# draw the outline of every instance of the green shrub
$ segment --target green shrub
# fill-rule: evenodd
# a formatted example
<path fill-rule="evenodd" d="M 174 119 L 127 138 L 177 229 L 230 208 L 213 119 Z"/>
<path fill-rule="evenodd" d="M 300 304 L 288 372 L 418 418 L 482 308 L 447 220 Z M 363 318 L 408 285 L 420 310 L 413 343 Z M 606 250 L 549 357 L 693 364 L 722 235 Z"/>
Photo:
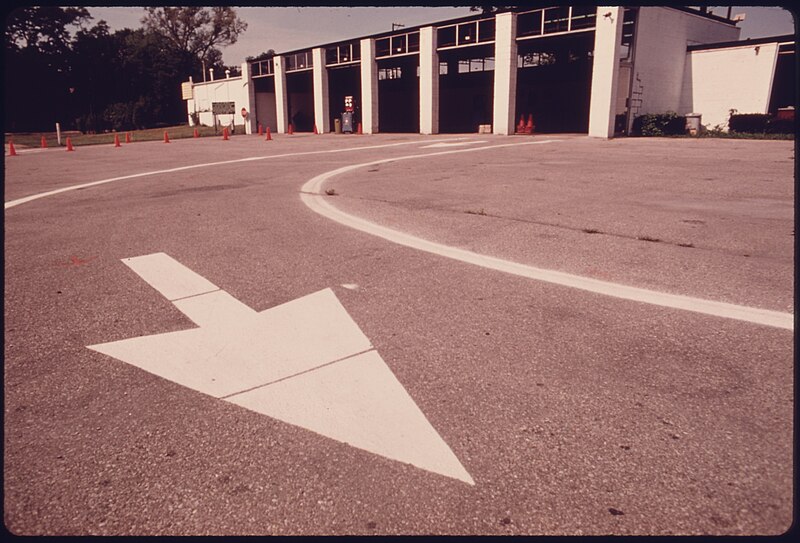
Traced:
<path fill-rule="evenodd" d="M 661 114 L 646 114 L 635 118 L 633 123 L 632 130 L 634 134 L 645 136 L 660 136 L 681 135 L 685 133 L 685 118 L 672 111 Z"/>
<path fill-rule="evenodd" d="M 113 130 L 118 131 L 123 131 L 132 129 L 133 125 L 132 121 L 133 107 L 131 103 L 115 103 L 108 106 L 104 112 L 103 117 L 106 122 L 110 125 Z"/>
<path fill-rule="evenodd" d="M 767 126 L 771 118 L 770 114 L 758 114 L 754 113 L 746 114 L 736 114 L 734 113 L 730 115 L 728 126 L 729 124 L 729 130 L 736 132 L 755 133 L 762 133 L 766 132 Z"/>

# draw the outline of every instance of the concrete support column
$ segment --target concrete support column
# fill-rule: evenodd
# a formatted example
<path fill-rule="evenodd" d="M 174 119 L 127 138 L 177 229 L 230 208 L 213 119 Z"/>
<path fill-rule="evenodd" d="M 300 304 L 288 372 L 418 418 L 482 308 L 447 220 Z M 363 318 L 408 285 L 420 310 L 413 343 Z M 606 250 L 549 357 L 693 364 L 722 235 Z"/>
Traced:
<path fill-rule="evenodd" d="M 243 86 L 245 86 L 247 90 L 247 103 L 244 107 L 248 110 L 248 116 L 244 122 L 246 134 L 251 134 L 255 131 L 257 131 L 257 126 L 255 106 L 255 91 L 253 83 L 251 65 L 247 62 L 243 62 L 241 66 L 242 78 Z"/>
<path fill-rule="evenodd" d="M 515 133 L 515 115 L 517 87 L 518 56 L 516 38 L 517 14 L 508 12 L 496 15 L 494 89 L 493 120 L 493 134 L 508 135 Z"/>
<path fill-rule="evenodd" d="M 589 136 L 609 139 L 613 137 L 615 119 L 617 90 L 618 86 L 623 12 L 623 8 L 618 6 L 598 6 L 597 10 L 591 92 L 589 123 Z"/>
<path fill-rule="evenodd" d="M 314 108 L 315 125 L 320 133 L 328 133 L 330 129 L 329 100 L 329 96 L 328 73 L 325 64 L 325 49 L 321 48 L 314 48 L 312 51 L 313 65 L 313 86 Z"/>
<path fill-rule="evenodd" d="M 439 130 L 439 63 L 437 49 L 437 36 L 434 27 L 425 27 L 420 29 L 420 42 L 419 61 L 420 77 L 419 81 L 420 87 L 420 134 L 437 134 Z"/>
<path fill-rule="evenodd" d="M 378 92 L 378 73 L 377 64 L 375 58 L 375 39 L 366 38 L 361 40 L 360 44 L 361 56 L 360 64 L 361 74 L 361 112 L 362 132 L 366 134 L 372 134 L 379 132 L 379 118 L 378 113 L 379 109 Z"/>
<path fill-rule="evenodd" d="M 285 68 L 285 59 L 281 56 L 273 56 L 274 68 L 274 83 L 275 89 L 277 133 L 286 133 L 288 130 L 288 120 L 289 116 L 288 107 L 288 98 Z"/>

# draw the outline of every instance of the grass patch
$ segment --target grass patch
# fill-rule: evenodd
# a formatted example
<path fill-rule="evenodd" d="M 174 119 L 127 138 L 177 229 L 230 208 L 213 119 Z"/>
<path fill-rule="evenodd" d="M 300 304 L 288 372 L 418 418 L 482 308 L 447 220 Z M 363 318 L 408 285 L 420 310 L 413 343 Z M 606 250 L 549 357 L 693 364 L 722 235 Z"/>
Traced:
<path fill-rule="evenodd" d="M 66 138 L 69 137 L 73 146 L 80 146 L 104 144 L 113 144 L 115 134 L 119 136 L 120 141 L 124 144 L 126 132 L 130 134 L 132 142 L 143 141 L 163 141 L 165 131 L 171 139 L 193 138 L 195 128 L 187 125 L 168 126 L 168 127 L 118 132 L 108 132 L 96 134 L 83 133 L 76 131 L 61 131 L 61 145 L 66 147 Z M 25 133 L 5 133 L 5 143 L 12 141 L 18 148 L 39 148 L 41 144 L 41 139 L 43 135 L 48 147 L 58 147 L 57 134 L 54 132 L 27 132 Z M 215 134 L 214 127 L 198 126 L 198 133 L 199 137 L 221 136 L 221 131 Z M 244 133 L 237 132 L 236 136 Z"/>

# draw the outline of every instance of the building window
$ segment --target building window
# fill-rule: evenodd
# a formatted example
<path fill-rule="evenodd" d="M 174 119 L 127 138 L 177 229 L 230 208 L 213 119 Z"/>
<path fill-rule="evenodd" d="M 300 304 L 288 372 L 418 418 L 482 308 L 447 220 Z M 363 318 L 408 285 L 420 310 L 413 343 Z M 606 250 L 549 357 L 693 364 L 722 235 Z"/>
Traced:
<path fill-rule="evenodd" d="M 456 26 L 449 26 L 447 27 L 439 28 L 437 31 L 437 48 L 455 46 L 457 42 L 456 39 Z"/>
<path fill-rule="evenodd" d="M 562 6 L 558 7 L 550 8 L 545 9 L 544 18 L 544 34 L 559 32 L 565 32 L 569 30 L 569 12 L 570 8 L 566 6 Z"/>
<path fill-rule="evenodd" d="M 536 11 L 524 13 L 518 15 L 518 36 L 536 36 L 542 34 L 542 10 L 536 10 Z"/>
<path fill-rule="evenodd" d="M 473 22 L 472 23 L 460 24 L 457 31 L 458 37 L 458 44 L 461 45 L 476 43 L 477 41 L 477 23 Z"/>
<path fill-rule="evenodd" d="M 415 32 L 407 35 L 408 39 L 408 52 L 419 52 L 419 44 L 420 40 L 419 36 L 419 32 Z"/>
<path fill-rule="evenodd" d="M 378 58 L 417 52 L 419 51 L 419 32 L 413 32 L 402 34 L 375 40 L 376 53 L 376 58 Z"/>
<path fill-rule="evenodd" d="M 489 41 L 493 41 L 495 38 L 495 19 L 490 19 L 479 21 L 478 26 L 478 41 L 482 43 Z"/>
<path fill-rule="evenodd" d="M 286 71 L 297 71 L 313 68 L 313 57 L 311 51 L 303 52 L 286 56 Z"/>
<path fill-rule="evenodd" d="M 494 18 L 477 21 L 472 21 L 441 27 L 437 29 L 437 49 L 461 46 L 465 46 L 493 41 L 495 37 L 495 22 Z"/>
<path fill-rule="evenodd" d="M 407 52 L 406 34 L 399 36 L 395 36 L 391 38 L 391 54 L 402 54 Z"/>
<path fill-rule="evenodd" d="M 326 65 L 333 65 L 351 62 L 360 60 L 360 42 L 357 41 L 326 48 Z"/>
<path fill-rule="evenodd" d="M 522 55 L 518 55 L 518 68 L 525 68 L 551 65 L 556 63 L 556 57 L 555 53 L 549 52 L 532 52 Z"/>
<path fill-rule="evenodd" d="M 401 67 L 392 67 L 388 68 L 380 68 L 378 71 L 378 80 L 389 80 L 400 79 L 402 76 L 402 71 Z"/>
<path fill-rule="evenodd" d="M 255 62 L 251 64 L 252 68 L 252 76 L 255 77 L 271 75 L 274 73 L 274 62 L 272 58 L 264 60 Z"/>
<path fill-rule="evenodd" d="M 571 21 L 570 26 L 572 30 L 577 30 L 585 28 L 591 28 L 596 26 L 596 6 L 572 6 Z"/>

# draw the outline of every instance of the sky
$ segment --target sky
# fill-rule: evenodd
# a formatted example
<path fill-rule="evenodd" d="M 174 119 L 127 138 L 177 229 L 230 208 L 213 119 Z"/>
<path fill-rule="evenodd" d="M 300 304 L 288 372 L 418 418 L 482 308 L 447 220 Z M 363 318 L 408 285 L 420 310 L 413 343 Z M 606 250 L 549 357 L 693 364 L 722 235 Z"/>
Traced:
<path fill-rule="evenodd" d="M 238 17 L 248 23 L 248 27 L 235 44 L 221 48 L 225 65 L 239 65 L 249 56 L 255 56 L 270 49 L 279 53 L 392 30 L 393 23 L 412 26 L 475 14 L 466 7 L 287 7 L 235 7 Z M 742 39 L 763 37 L 794 33 L 793 15 L 781 7 L 735 7 L 731 14 L 745 13 L 745 20 L 739 23 Z M 101 7 L 87 6 L 88 11 L 94 19 L 90 22 L 95 24 L 101 19 L 106 21 L 112 31 L 128 28 L 135 29 L 141 27 L 140 21 L 144 13 L 142 7 Z M 727 7 L 711 7 L 712 13 L 725 16 L 727 12 Z"/>

